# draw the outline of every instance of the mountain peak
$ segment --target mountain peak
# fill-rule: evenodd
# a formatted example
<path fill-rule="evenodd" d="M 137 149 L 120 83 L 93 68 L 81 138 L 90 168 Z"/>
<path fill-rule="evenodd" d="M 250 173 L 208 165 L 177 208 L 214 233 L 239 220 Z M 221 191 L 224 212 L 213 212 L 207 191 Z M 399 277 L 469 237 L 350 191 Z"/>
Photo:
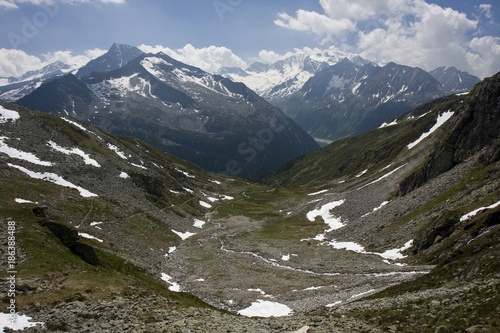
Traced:
<path fill-rule="evenodd" d="M 122 44 L 114 43 L 107 52 L 103 55 L 91 61 L 77 72 L 76 77 L 81 78 L 86 77 L 92 74 L 92 72 L 108 72 L 122 67 L 129 62 L 134 59 L 143 54 L 141 50 L 136 47 L 128 45 Z"/>
<path fill-rule="evenodd" d="M 480 82 L 479 78 L 468 73 L 460 70 L 453 66 L 449 67 L 442 66 L 435 69 L 429 72 L 429 73 L 445 87 L 447 91 L 454 92 L 468 91 L 472 87 L 476 84 Z"/>

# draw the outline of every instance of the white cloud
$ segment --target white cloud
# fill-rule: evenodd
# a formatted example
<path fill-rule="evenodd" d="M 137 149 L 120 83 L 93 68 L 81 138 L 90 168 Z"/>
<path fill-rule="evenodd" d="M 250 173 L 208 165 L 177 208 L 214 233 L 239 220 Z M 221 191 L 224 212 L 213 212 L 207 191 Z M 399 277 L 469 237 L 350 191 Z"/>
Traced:
<path fill-rule="evenodd" d="M 23 51 L 19 50 L 2 48 L 0 51 L 0 77 L 7 77 L 12 76 L 16 77 L 21 75 L 28 71 L 38 69 L 43 67 L 43 62 L 39 58 L 27 54 Z"/>
<path fill-rule="evenodd" d="M 469 45 L 471 51 L 466 54 L 467 59 L 474 71 L 481 77 L 491 76 L 500 70 L 500 38 L 489 36 L 478 38 L 474 38 Z M 496 71 L 492 71 L 493 68 Z"/>
<path fill-rule="evenodd" d="M 402 1 L 398 0 L 318 0 L 325 13 L 297 11 L 295 17 L 282 13 L 278 14 L 275 24 L 288 29 L 313 33 L 320 38 L 321 43 L 340 43 L 340 47 L 359 53 L 369 60 L 383 64 L 392 61 L 403 64 L 421 67 L 428 70 L 444 65 L 457 67 L 482 77 L 493 74 L 500 70 L 498 64 L 500 40 L 490 36 L 470 38 L 480 30 L 479 18 L 471 19 L 464 14 L 451 8 L 444 8 L 435 4 L 430 4 L 423 0 Z M 481 5 L 477 8 L 486 17 L 491 17 L 491 5 Z M 264 54 L 265 57 L 273 54 Z"/>
<path fill-rule="evenodd" d="M 260 62 L 267 63 L 273 63 L 287 58 L 288 57 L 293 55 L 293 53 L 289 52 L 284 55 L 281 55 L 273 51 L 267 50 L 261 50 L 259 53 L 259 57 L 258 61 Z"/>
<path fill-rule="evenodd" d="M 478 8 L 481 14 L 482 13 L 486 17 L 490 19 L 493 17 L 492 10 L 491 12 L 492 6 L 491 4 L 480 4 Z"/>
<path fill-rule="evenodd" d="M 16 4 L 11 1 L 7 0 L 0 0 L 0 9 L 16 9 L 19 7 Z"/>
<path fill-rule="evenodd" d="M 274 22 L 276 25 L 295 30 L 302 31 L 309 31 L 317 35 L 321 38 L 321 44 L 331 40 L 333 35 L 337 35 L 347 31 L 351 31 L 355 29 L 355 23 L 349 19 L 345 18 L 334 19 L 324 15 L 319 14 L 315 12 L 300 10 L 296 12 L 297 17 L 295 18 L 285 13 L 278 14 L 278 18 Z"/>
<path fill-rule="evenodd" d="M 222 67 L 237 67 L 246 68 L 247 66 L 246 62 L 236 55 L 229 49 L 225 47 L 210 46 L 203 48 L 197 48 L 190 44 L 186 45 L 182 48 L 174 50 L 160 45 L 152 46 L 144 44 L 138 47 L 144 52 L 149 53 L 157 53 L 162 52 L 177 60 L 190 65 L 198 67 L 208 72 L 213 73 Z"/>
<path fill-rule="evenodd" d="M 96 49 L 88 50 L 84 51 L 85 56 L 86 56 L 91 59 L 94 59 L 105 54 L 108 51 L 106 50 L 95 48 Z"/>
<path fill-rule="evenodd" d="M 73 55 L 71 51 L 59 51 L 47 53 L 42 55 L 42 59 L 38 57 L 28 54 L 23 51 L 14 49 L 6 49 L 2 48 L 0 51 L 0 77 L 7 77 L 11 76 L 18 77 L 27 72 L 28 71 L 36 70 L 54 62 L 59 61 L 69 65 L 74 69 L 80 68 L 90 61 L 105 53 L 105 50 L 95 49 L 85 51 L 83 55 Z"/>
<path fill-rule="evenodd" d="M 91 60 L 105 53 L 107 51 L 98 49 L 95 49 L 84 51 L 84 54 L 80 55 L 73 55 L 72 51 L 68 50 L 64 51 L 58 51 L 46 53 L 41 55 L 45 58 L 44 64 L 49 64 L 58 61 L 60 61 L 71 66 L 75 69 L 79 68 L 87 64 Z"/>

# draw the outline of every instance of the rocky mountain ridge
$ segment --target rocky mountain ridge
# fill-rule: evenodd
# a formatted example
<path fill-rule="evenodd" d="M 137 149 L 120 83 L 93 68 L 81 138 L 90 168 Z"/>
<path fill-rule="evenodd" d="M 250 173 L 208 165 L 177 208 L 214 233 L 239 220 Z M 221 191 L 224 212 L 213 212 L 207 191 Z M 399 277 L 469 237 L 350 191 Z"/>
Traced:
<path fill-rule="evenodd" d="M 281 106 L 285 113 L 289 114 L 295 121 L 315 137 L 331 140 L 335 140 L 343 137 L 355 135 L 374 128 L 391 118 L 403 114 L 419 104 L 447 94 L 442 85 L 429 74 L 420 69 L 390 63 L 383 67 L 370 64 L 359 66 L 346 59 L 337 64 L 323 69 L 305 83 L 301 89 L 286 100 Z"/>
<path fill-rule="evenodd" d="M 287 161 L 318 148 L 314 140 L 290 119 L 241 83 L 235 83 L 223 77 L 209 74 L 198 68 L 181 63 L 164 54 L 143 54 L 121 67 L 105 73 L 94 72 L 90 76 L 80 79 L 72 75 L 50 82 L 17 102 L 46 112 L 70 115 L 121 135 L 128 135 L 140 138 L 162 150 L 188 160 L 209 170 L 246 178 L 254 177 L 261 173 L 277 169 Z M 91 63 L 108 63 L 110 59 L 115 59 L 113 47 L 109 53 Z"/>
<path fill-rule="evenodd" d="M 310 56 L 298 54 L 271 64 L 255 63 L 245 70 L 238 68 L 222 68 L 220 73 L 234 80 L 243 82 L 256 91 L 267 100 L 281 109 L 317 139 L 332 141 L 345 136 L 355 135 L 376 127 L 391 118 L 403 114 L 419 104 L 448 94 L 470 91 L 480 79 L 453 67 L 440 67 L 428 73 L 420 69 L 391 63 L 384 66 L 378 66 L 356 55 L 338 51 Z"/>
<path fill-rule="evenodd" d="M 59 61 L 48 65 L 39 70 L 28 72 L 19 77 L 11 77 L 0 81 L 5 81 L 5 85 L 0 86 L 0 98 L 6 101 L 13 102 L 29 94 L 44 83 L 61 76 L 67 73 L 72 68 L 69 66 Z"/>

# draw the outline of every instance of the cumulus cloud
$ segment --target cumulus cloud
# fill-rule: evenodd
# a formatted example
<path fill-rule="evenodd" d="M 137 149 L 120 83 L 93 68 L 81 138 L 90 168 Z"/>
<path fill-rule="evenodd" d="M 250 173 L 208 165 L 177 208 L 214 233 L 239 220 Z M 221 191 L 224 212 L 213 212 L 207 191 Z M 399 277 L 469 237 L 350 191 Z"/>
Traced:
<path fill-rule="evenodd" d="M 0 77 L 20 76 L 26 72 L 31 70 L 35 70 L 43 67 L 43 61 L 37 57 L 27 54 L 23 51 L 19 50 L 2 48 L 0 51 Z"/>
<path fill-rule="evenodd" d="M 177 60 L 193 66 L 198 67 L 208 72 L 213 73 L 222 67 L 237 67 L 246 68 L 247 66 L 246 62 L 236 55 L 229 49 L 225 47 L 212 46 L 201 48 L 197 48 L 190 44 L 185 45 L 184 47 L 174 50 L 160 45 L 152 46 L 144 44 L 138 47 L 144 52 L 157 54 L 156 53 L 162 52 Z"/>
<path fill-rule="evenodd" d="M 293 17 L 286 13 L 278 14 L 274 24 L 285 28 L 312 33 L 319 37 L 322 43 L 341 43 L 340 47 L 359 53 L 364 57 L 372 61 L 383 64 L 392 61 L 408 65 L 421 67 L 428 70 L 445 65 L 453 65 L 482 77 L 498 72 L 498 50 L 500 43 L 498 38 L 488 37 L 470 37 L 479 30 L 479 18 L 470 19 L 465 14 L 455 10 L 428 3 L 424 0 L 403 1 L 399 0 L 319 0 L 323 13 L 299 11 Z M 487 17 L 492 17 L 491 5 L 481 5 L 477 8 Z M 342 38 L 350 33 L 350 39 Z"/>
<path fill-rule="evenodd" d="M 18 77 L 29 71 L 40 69 L 49 64 L 59 61 L 71 66 L 74 69 L 80 68 L 86 64 L 91 60 L 96 58 L 107 51 L 99 49 L 87 50 L 81 55 L 73 55 L 72 51 L 62 51 L 50 52 L 42 55 L 42 58 L 28 54 L 21 50 L 1 48 L 0 51 L 0 77 L 9 77 L 11 76 Z"/>
<path fill-rule="evenodd" d="M 84 51 L 84 54 L 78 55 L 73 55 L 72 51 L 68 50 L 64 51 L 58 51 L 42 54 L 45 60 L 44 63 L 47 64 L 53 63 L 59 61 L 69 65 L 73 67 L 74 69 L 79 68 L 87 64 L 91 60 L 96 58 L 102 55 L 108 51 L 102 49 L 96 49 Z"/>
<path fill-rule="evenodd" d="M 350 19 L 344 18 L 335 19 L 314 12 L 302 10 L 298 10 L 295 18 L 285 13 L 278 14 L 278 18 L 274 22 L 276 25 L 295 30 L 302 31 L 309 31 L 321 37 L 321 42 L 324 43 L 332 39 L 332 36 L 337 35 L 346 31 L 351 31 L 355 29 L 355 24 Z"/>

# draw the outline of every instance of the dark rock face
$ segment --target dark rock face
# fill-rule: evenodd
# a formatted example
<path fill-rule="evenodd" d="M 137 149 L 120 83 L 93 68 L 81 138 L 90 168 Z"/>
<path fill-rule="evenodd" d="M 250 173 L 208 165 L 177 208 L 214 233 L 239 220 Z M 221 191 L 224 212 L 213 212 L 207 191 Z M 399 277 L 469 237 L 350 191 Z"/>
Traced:
<path fill-rule="evenodd" d="M 36 215 L 35 216 L 43 218 L 47 218 L 48 217 L 45 211 L 48 208 L 46 207 L 35 207 L 37 208 L 33 208 L 32 212 Z"/>
<path fill-rule="evenodd" d="M 458 105 L 454 104 L 450 105 L 460 111 L 457 117 L 450 120 L 448 134 L 434 146 L 433 150 L 427 162 L 418 170 L 401 182 L 399 194 L 404 195 L 419 187 L 424 183 L 442 174 L 476 153 L 480 153 L 484 165 L 488 165 L 500 160 L 500 133 L 498 129 L 500 125 L 500 73 L 477 85 L 471 93 L 465 103 Z"/>
<path fill-rule="evenodd" d="M 421 241 L 413 246 L 412 251 L 415 255 L 416 254 L 426 249 L 448 237 L 455 231 L 456 226 L 459 222 L 459 219 L 453 218 L 449 218 L 438 222 L 435 228 L 430 231 Z"/>
<path fill-rule="evenodd" d="M 40 222 L 42 226 L 50 230 L 54 236 L 55 236 L 74 254 L 78 256 L 88 263 L 92 265 L 97 266 L 99 262 L 97 255 L 92 247 L 86 244 L 79 242 L 78 232 L 75 230 L 58 223 L 49 220 L 45 220 Z"/>
<path fill-rule="evenodd" d="M 429 72 L 429 73 L 440 82 L 447 91 L 451 92 L 466 91 L 470 90 L 473 86 L 481 81 L 478 77 L 472 75 L 466 72 L 460 71 L 454 67 L 440 67 L 433 70 Z"/>

